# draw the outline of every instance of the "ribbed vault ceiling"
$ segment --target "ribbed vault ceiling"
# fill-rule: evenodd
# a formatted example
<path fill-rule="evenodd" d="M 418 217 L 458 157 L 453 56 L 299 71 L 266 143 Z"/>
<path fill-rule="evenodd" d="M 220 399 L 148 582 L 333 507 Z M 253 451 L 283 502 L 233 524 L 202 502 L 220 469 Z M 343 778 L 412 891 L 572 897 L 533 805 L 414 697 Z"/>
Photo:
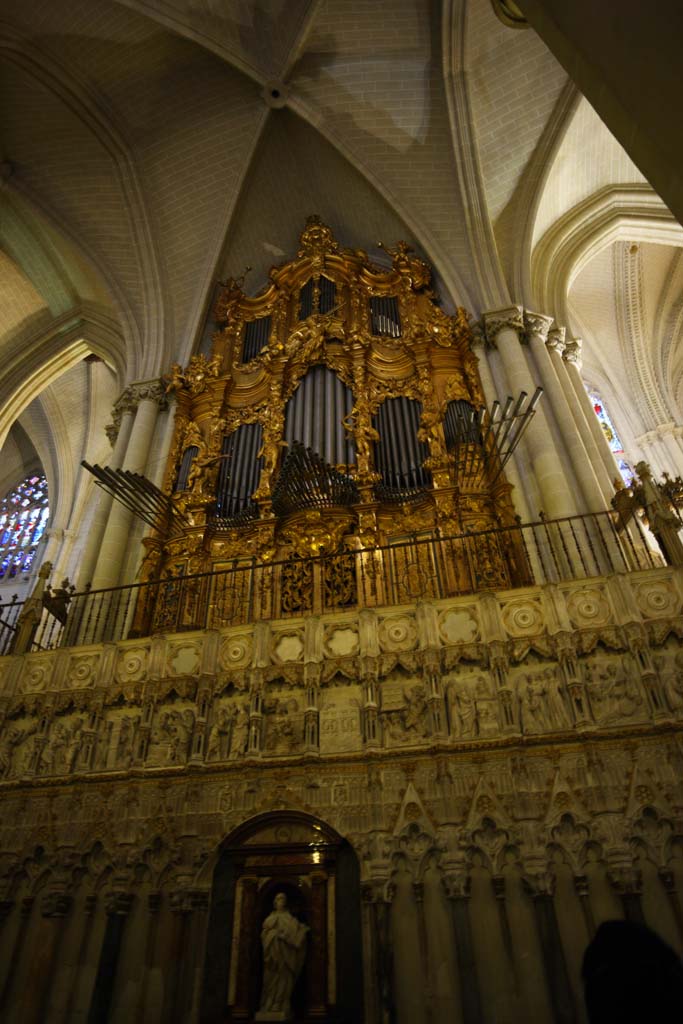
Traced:
<path fill-rule="evenodd" d="M 565 319 L 585 339 L 587 368 L 625 409 L 644 372 L 652 373 L 655 408 L 638 405 L 639 422 L 664 413 L 679 419 L 682 381 L 681 298 L 683 268 L 678 247 L 649 234 L 600 243 L 600 225 L 584 226 L 580 210 L 603 190 L 620 185 L 647 189 L 639 172 L 584 100 L 576 96 L 564 72 L 534 32 L 509 30 L 493 14 L 489 0 L 195 0 L 91 0 L 79 5 L 63 0 L 9 0 L 0 21 L 0 112 L 4 189 L 0 191 L 0 403 L 26 408 L 39 393 L 16 397 L 33 379 L 50 388 L 60 375 L 59 352 L 77 343 L 108 361 L 114 394 L 129 381 L 158 375 L 175 359 L 186 360 L 198 341 L 216 280 L 252 264 L 251 290 L 263 283 L 270 265 L 291 256 L 305 215 L 318 211 L 345 244 L 373 250 L 376 242 L 406 238 L 433 263 L 446 303 L 466 305 L 476 317 L 492 306 L 519 301 Z M 46 441 L 39 414 L 23 414 L 24 427 L 39 454 L 63 469 L 93 427 L 86 390 L 67 416 L 73 440 Z M 571 223 L 577 260 L 589 244 L 593 247 L 579 273 L 566 278 L 550 259 L 542 296 L 534 289 L 533 255 L 564 222 Z M 628 243 L 639 246 L 635 276 Z M 626 358 L 641 338 L 643 353 Z M 49 374 L 36 373 L 51 360 Z"/>

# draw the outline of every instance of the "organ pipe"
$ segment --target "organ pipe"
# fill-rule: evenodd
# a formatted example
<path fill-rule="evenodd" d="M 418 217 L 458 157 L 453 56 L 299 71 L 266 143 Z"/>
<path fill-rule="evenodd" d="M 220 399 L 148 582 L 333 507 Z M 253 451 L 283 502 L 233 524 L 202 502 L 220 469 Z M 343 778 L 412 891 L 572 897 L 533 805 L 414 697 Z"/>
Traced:
<path fill-rule="evenodd" d="M 327 367 L 319 365 L 311 368 L 301 381 L 287 405 L 285 416 L 284 439 L 289 446 L 296 441 L 320 455 L 329 465 L 354 464 L 355 458 L 353 442 L 346 436 L 341 421 L 352 413 L 353 401 L 351 390 Z"/>

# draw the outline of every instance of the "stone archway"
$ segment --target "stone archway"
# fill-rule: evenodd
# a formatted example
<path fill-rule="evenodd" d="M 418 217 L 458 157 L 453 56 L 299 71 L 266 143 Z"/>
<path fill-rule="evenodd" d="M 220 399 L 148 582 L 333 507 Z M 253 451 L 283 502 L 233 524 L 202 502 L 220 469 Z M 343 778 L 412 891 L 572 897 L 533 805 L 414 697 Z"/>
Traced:
<path fill-rule="evenodd" d="M 263 923 L 272 910 L 275 894 L 284 892 L 292 915 L 308 927 L 304 963 L 292 994 L 292 1020 L 304 1024 L 311 1022 L 362 1022 L 363 1013 L 360 880 L 358 860 L 351 846 L 327 824 L 299 811 L 280 811 L 260 815 L 240 825 L 221 845 L 213 875 L 202 988 L 200 1020 L 204 1024 L 254 1021 L 260 1002 L 263 973 L 261 934 Z"/>

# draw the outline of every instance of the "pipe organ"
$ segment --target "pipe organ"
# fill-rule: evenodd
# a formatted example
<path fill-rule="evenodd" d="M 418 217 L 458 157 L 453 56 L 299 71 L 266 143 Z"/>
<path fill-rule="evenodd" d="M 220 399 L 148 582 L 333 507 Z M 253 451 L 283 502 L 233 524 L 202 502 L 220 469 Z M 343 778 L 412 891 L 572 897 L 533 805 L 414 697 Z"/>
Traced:
<path fill-rule="evenodd" d="M 165 489 L 184 516 L 182 534 L 165 536 L 162 529 L 146 540 L 145 576 L 205 572 L 249 559 L 287 561 L 291 556 L 340 555 L 351 550 L 379 547 L 410 536 L 435 537 L 514 524 L 509 484 L 485 461 L 480 412 L 484 402 L 466 311 L 449 316 L 440 309 L 431 286 L 431 269 L 403 242 L 386 251 L 391 267 L 375 265 L 364 251 L 344 249 L 316 216 L 306 223 L 295 259 L 271 270 L 267 286 L 251 298 L 244 291 L 244 279 L 226 281 L 214 309 L 217 326 L 210 356 L 196 355 L 185 370 L 175 364 L 166 378 L 167 390 L 176 397 L 175 435 L 169 458 Z M 462 465 L 480 468 L 463 475 Z"/>

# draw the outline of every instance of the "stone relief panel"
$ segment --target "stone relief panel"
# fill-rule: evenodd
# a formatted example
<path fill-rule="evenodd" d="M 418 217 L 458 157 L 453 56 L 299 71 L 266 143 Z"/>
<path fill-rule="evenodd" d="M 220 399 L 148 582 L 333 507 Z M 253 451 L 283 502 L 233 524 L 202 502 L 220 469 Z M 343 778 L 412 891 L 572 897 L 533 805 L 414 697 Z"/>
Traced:
<path fill-rule="evenodd" d="M 291 690 L 283 688 L 270 690 L 263 701 L 263 713 L 264 711 L 262 746 L 264 752 L 272 754 L 289 754 L 300 751 L 303 747 L 304 735 L 303 694 L 298 693 L 294 696 Z"/>
<path fill-rule="evenodd" d="M 207 736 L 206 755 L 206 762 L 221 761 L 240 758 L 247 752 L 249 739 L 249 699 L 231 700 L 220 699 L 214 703 Z"/>
<path fill-rule="evenodd" d="M 448 717 L 451 735 L 454 739 L 467 740 L 495 735 L 499 729 L 498 702 L 495 692 L 493 681 L 488 673 L 465 671 L 451 672 L 444 680 L 447 695 Z"/>
<path fill-rule="evenodd" d="M 381 714 L 385 746 L 393 746 L 424 742 L 432 733 L 428 702 L 428 693 L 424 684 L 416 677 L 409 677 L 402 673 L 394 672 L 383 680 L 381 688 Z"/>
<path fill-rule="evenodd" d="M 322 754 L 361 750 L 362 745 L 361 728 L 361 712 L 362 696 L 360 687 L 356 685 L 338 687 L 322 692 L 320 700 L 320 750 Z"/>
<path fill-rule="evenodd" d="M 4 779 L 22 776 L 33 767 L 35 760 L 36 745 L 35 740 L 38 729 L 38 719 L 30 714 L 15 720 L 6 720 L 0 739 L 0 776 Z"/>
<path fill-rule="evenodd" d="M 648 717 L 648 707 L 641 686 L 635 677 L 630 660 L 624 656 L 604 654 L 596 657 L 586 664 L 585 671 L 588 695 L 595 720 L 600 724 L 611 724 L 630 721 L 645 721 Z"/>
<path fill-rule="evenodd" d="M 188 761 L 193 730 L 196 718 L 196 707 L 188 701 L 175 700 L 162 703 L 156 709 L 149 738 L 149 744 L 144 762 L 149 766 L 164 765 L 182 765 Z"/>

